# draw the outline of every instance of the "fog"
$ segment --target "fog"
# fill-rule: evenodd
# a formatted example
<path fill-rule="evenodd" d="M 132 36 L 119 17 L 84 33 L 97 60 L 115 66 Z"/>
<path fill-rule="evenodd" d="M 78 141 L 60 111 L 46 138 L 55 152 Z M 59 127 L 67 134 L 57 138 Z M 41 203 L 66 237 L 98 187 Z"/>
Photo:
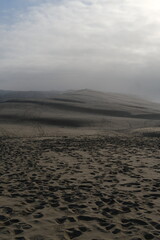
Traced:
<path fill-rule="evenodd" d="M 137 94 L 159 101 L 159 97 L 160 83 L 159 79 L 160 71 L 159 67 L 160 55 L 159 13 L 160 9 L 160 4 L 158 0 L 125 0 L 121 1 L 117 0 L 67 0 L 57 1 L 15 0 L 15 6 L 8 1 L 4 4 L 0 3 L 1 12 L 0 23 L 0 89 L 17 90 L 61 90 L 87 88 L 109 92 L 111 91 L 115 92 Z M 10 20 L 8 16 L 12 16 Z"/>

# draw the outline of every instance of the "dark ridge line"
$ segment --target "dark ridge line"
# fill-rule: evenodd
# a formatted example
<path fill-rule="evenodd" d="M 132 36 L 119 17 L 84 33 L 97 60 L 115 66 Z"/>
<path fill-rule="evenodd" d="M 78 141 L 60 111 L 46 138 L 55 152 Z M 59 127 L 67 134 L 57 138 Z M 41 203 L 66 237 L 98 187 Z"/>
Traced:
<path fill-rule="evenodd" d="M 82 127 L 89 126 L 91 125 L 91 121 L 84 120 L 80 119 L 79 120 L 75 119 L 60 119 L 56 118 L 56 119 L 51 118 L 47 118 L 29 117 L 20 116 L 10 115 L 0 115 L 0 123 L 2 119 L 6 124 L 9 123 L 22 123 L 20 122 L 27 123 L 33 123 L 37 124 L 57 126 L 68 127 Z"/>
<path fill-rule="evenodd" d="M 146 107 L 142 107 L 134 105 L 135 106 L 132 105 L 122 104 L 120 105 L 132 108 L 141 109 L 146 109 Z"/>
<path fill-rule="evenodd" d="M 135 118 L 145 119 L 154 120 L 160 120 L 160 113 L 155 114 L 157 113 L 151 113 L 149 114 L 145 114 L 141 115 L 143 114 L 133 115 Z"/>
<path fill-rule="evenodd" d="M 52 107 L 57 109 L 61 109 L 67 111 L 73 111 L 83 113 L 93 114 L 100 115 L 115 117 L 121 117 L 130 118 L 141 119 L 156 120 L 160 120 L 160 113 L 139 114 L 135 115 L 134 115 L 126 111 L 114 110 L 99 109 L 77 106 L 73 106 L 75 105 L 61 103 L 45 102 L 41 101 L 25 100 L 7 100 L 5 103 L 29 103 L 36 104 L 42 106 Z M 0 104 L 2 104 L 5 102 L 0 102 Z"/>
<path fill-rule="evenodd" d="M 52 100 L 60 101 L 65 102 L 78 103 L 84 103 L 84 101 L 73 100 L 69 99 L 61 98 L 49 98 Z"/>

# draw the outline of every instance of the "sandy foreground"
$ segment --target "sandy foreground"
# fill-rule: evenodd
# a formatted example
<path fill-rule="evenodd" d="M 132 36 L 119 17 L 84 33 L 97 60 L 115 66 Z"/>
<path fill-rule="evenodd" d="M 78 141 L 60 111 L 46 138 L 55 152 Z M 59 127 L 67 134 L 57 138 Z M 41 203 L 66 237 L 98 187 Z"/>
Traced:
<path fill-rule="evenodd" d="M 0 137 L 0 240 L 7 240 L 13 239 L 20 240 L 68 240 L 72 239 L 83 240 L 145 240 L 149 239 L 160 240 L 160 139 L 157 137 L 127 136 L 124 135 L 114 136 L 92 135 L 94 136 L 66 136 L 38 138 L 16 138 Z"/>

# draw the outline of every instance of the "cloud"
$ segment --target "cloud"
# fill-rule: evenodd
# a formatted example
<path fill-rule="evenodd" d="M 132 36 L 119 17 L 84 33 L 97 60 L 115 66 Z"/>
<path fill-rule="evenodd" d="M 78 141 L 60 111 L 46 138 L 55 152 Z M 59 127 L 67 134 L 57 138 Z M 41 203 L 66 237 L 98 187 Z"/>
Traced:
<path fill-rule="evenodd" d="M 160 59 L 159 52 L 159 43 L 160 39 L 159 26 L 160 18 L 159 16 L 160 4 L 158 0 L 150 1 L 152 0 L 126 0 L 122 1 L 116 0 L 64 0 L 60 1 L 47 1 L 37 5 L 30 7 L 28 11 L 24 12 L 17 16 L 19 21 L 11 26 L 1 25 L 0 28 L 0 72 L 0 76 L 16 83 L 15 79 L 10 79 L 12 74 L 17 78 L 21 77 L 21 82 L 25 82 L 27 75 L 34 76 L 34 86 L 42 85 L 43 79 L 39 80 L 39 73 L 43 73 L 44 79 L 46 75 L 48 89 L 55 86 L 71 88 L 73 86 L 86 85 L 91 88 L 100 88 L 104 90 L 112 89 L 116 91 L 121 90 L 121 85 L 125 83 L 128 90 L 134 83 L 134 75 L 137 76 L 137 72 L 141 73 Z M 79 83 L 81 77 L 83 84 Z M 139 74 L 142 79 L 144 74 Z"/>

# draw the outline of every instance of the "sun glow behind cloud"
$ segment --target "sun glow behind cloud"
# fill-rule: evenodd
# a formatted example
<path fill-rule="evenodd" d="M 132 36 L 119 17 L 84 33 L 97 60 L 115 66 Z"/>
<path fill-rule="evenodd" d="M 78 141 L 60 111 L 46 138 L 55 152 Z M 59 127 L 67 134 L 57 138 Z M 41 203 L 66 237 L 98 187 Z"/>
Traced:
<path fill-rule="evenodd" d="M 6 79 L 6 87 L 12 76 L 17 76 L 18 81 L 25 82 L 26 80 L 25 74 L 34 75 L 35 86 L 39 84 L 41 80 L 36 74 L 43 72 L 48 82 L 48 88 L 61 87 L 85 87 L 85 83 L 89 87 L 98 87 L 104 90 L 104 88 L 118 91 L 118 87 L 125 83 L 129 87 L 134 83 L 133 78 L 138 74 L 144 79 L 141 73 L 149 67 L 152 69 L 157 68 L 154 63 L 160 60 L 159 51 L 159 43 L 160 39 L 159 28 L 160 18 L 159 16 L 160 4 L 158 0 L 153 1 L 149 0 L 126 0 L 122 1 L 116 0 L 65 0 L 61 1 L 50 1 L 29 7 L 26 11 L 19 12 L 17 16 L 18 21 L 11 25 L 0 24 L 0 62 L 1 78 Z M 96 77 L 100 78 L 100 83 L 96 84 Z M 81 86 L 78 82 L 82 77 Z"/>

